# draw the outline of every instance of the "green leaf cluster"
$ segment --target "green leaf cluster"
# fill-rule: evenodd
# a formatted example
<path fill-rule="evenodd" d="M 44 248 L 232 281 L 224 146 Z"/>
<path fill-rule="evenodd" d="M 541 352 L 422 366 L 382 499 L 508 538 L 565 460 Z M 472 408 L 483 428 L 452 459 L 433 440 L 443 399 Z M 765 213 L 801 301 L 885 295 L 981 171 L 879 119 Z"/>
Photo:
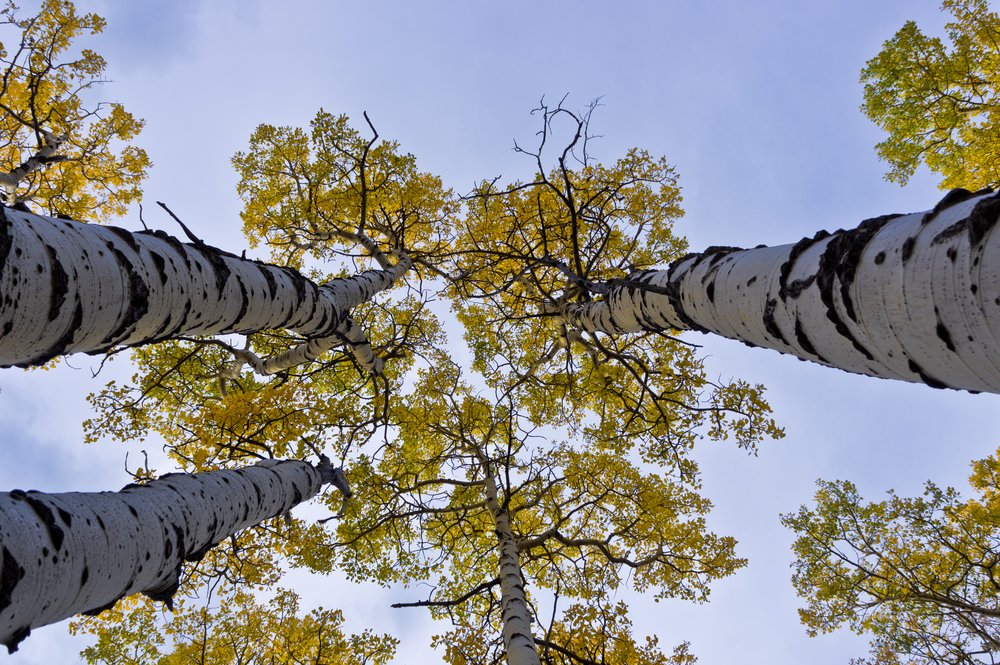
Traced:
<path fill-rule="evenodd" d="M 107 62 L 93 50 L 75 47 L 74 42 L 83 36 L 97 34 L 104 30 L 105 20 L 95 14 L 79 14 L 69 0 L 44 0 L 37 15 L 24 18 L 16 5 L 8 0 L 0 11 L 0 172 L 11 173 L 47 145 L 46 135 L 65 138 L 55 156 L 20 180 L 15 199 L 5 203 L 27 202 L 40 207 L 46 213 L 85 221 L 125 214 L 129 204 L 141 199 L 141 184 L 151 164 L 146 152 L 132 144 L 144 125 L 120 104 L 99 101 L 98 86 L 102 83 Z"/>
<path fill-rule="evenodd" d="M 952 15 L 946 27 L 947 40 L 925 34 L 913 21 L 907 22 L 862 71 L 861 81 L 865 84 L 863 111 L 889 135 L 877 145 L 878 154 L 890 165 L 887 179 L 904 185 L 922 162 L 943 177 L 941 188 L 963 188 L 974 190 L 1000 184 L 1000 65 L 1000 18 L 986 0 L 944 0 L 941 7 Z"/>
<path fill-rule="evenodd" d="M 829 632 L 843 625 L 872 637 L 873 662 L 899 662 L 914 665 L 954 663 L 981 665 L 993 662 L 1000 651 L 1000 482 L 1000 453 L 974 463 L 970 481 L 977 495 L 964 500 L 957 490 L 927 483 L 922 497 L 902 497 L 891 492 L 884 501 L 865 501 L 850 481 L 820 482 L 814 505 L 782 517 L 783 523 L 796 533 L 793 583 L 806 602 L 799 615 L 811 634 Z"/>

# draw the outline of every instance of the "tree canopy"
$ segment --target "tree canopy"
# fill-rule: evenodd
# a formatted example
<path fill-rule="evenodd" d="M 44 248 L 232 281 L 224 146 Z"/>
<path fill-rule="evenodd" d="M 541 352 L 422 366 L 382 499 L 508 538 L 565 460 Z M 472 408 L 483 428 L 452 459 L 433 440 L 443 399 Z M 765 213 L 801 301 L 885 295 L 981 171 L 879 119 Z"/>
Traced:
<path fill-rule="evenodd" d="M 942 188 L 962 187 L 972 190 L 1000 185 L 1000 88 L 1000 47 L 996 38 L 1000 31 L 1000 18 L 986 0 L 944 0 L 941 7 L 952 15 L 946 27 L 947 40 L 925 34 L 914 21 L 907 22 L 862 71 L 861 81 L 865 84 L 863 111 L 889 135 L 877 147 L 878 153 L 889 165 L 888 179 L 905 184 L 922 162 L 942 176 Z"/>
<path fill-rule="evenodd" d="M 144 125 L 119 103 L 100 102 L 100 89 L 107 62 L 95 52 L 74 43 L 81 37 L 102 32 L 106 21 L 96 14 L 79 14 L 69 0 L 44 0 L 37 15 L 24 18 L 15 4 L 8 0 L 0 12 L 0 162 L 1 185 L 5 204 L 32 203 L 48 213 L 88 221 L 126 213 L 129 204 L 141 198 L 141 183 L 151 163 L 145 151 L 132 144 Z"/>
<path fill-rule="evenodd" d="M 102 242 L 128 269 L 127 301 L 182 263 L 206 281 L 239 286 L 201 296 L 203 309 L 217 300 L 244 315 L 269 294 L 278 315 L 206 329 L 180 327 L 198 297 L 179 298 L 152 335 L 131 338 L 131 318 L 90 351 L 136 343 L 132 381 L 109 384 L 90 398 L 96 413 L 85 425 L 88 441 L 162 439 L 171 465 L 189 472 L 228 468 L 254 460 L 330 454 L 347 468 L 354 497 L 327 494 L 315 512 L 265 521 L 228 540 L 187 570 L 178 612 L 169 620 L 144 601 L 75 624 L 99 640 L 83 654 L 91 663 L 281 662 L 382 663 L 392 658 L 395 638 L 369 632 L 347 636 L 340 611 L 300 612 L 294 592 L 266 593 L 288 566 L 387 585 L 428 585 L 429 592 L 401 605 L 425 607 L 450 626 L 434 640 L 448 663 L 494 663 L 523 651 L 527 662 L 688 664 L 695 660 L 685 642 L 665 651 L 656 636 L 636 637 L 621 590 L 704 603 L 714 582 L 745 566 L 732 538 L 709 531 L 694 449 L 700 440 L 730 440 L 747 451 L 782 435 L 759 383 L 710 377 L 697 348 L 673 326 L 643 320 L 637 332 L 581 326 L 579 313 L 625 289 L 679 298 L 645 279 L 656 267 L 687 265 L 713 302 L 717 275 L 736 248 L 715 248 L 685 259 L 679 175 L 667 160 L 636 147 L 603 164 L 590 152 L 592 105 L 580 112 L 542 101 L 537 144 L 517 147 L 531 175 L 509 182 L 487 178 L 460 197 L 374 126 L 320 110 L 306 128 L 261 124 L 234 159 L 247 244 L 268 248 L 272 266 L 209 247 L 191 233 L 183 253 L 166 254 L 182 244 L 160 232 L 106 231 Z M 996 461 L 984 460 L 972 480 L 983 496 L 970 502 L 930 484 L 924 497 L 865 504 L 850 483 L 822 483 L 816 506 L 783 518 L 798 533 L 795 584 L 809 604 L 801 617 L 813 633 L 845 624 L 875 634 L 874 658 L 979 663 L 997 648 L 994 602 Z M 94 222 L 135 202 L 149 159 L 131 144 L 142 124 L 117 106 L 90 102 L 105 61 L 86 49 L 63 65 L 76 37 L 104 27 L 96 15 L 78 16 L 70 2 L 47 0 L 36 18 L 21 20 L 11 4 L 3 16 L 23 35 L 19 49 L 6 46 L 1 135 L 11 132 L 2 173 L 6 204 Z M 903 182 L 923 158 L 952 184 L 992 184 L 989 121 L 997 19 L 982 0 L 948 1 L 954 54 L 909 24 L 866 69 L 866 110 L 891 133 L 880 150 Z M 864 248 L 889 218 L 795 246 L 771 277 L 792 300 L 814 284 L 853 308 L 842 281 L 851 282 Z M 973 213 L 994 210 L 961 193 L 919 220 L 921 225 L 966 200 L 970 211 L 941 235 L 981 240 Z M 281 290 L 327 295 L 322 324 L 298 326 Z M 823 242 L 813 259 L 828 272 L 793 280 L 797 260 Z M 785 341 L 769 303 L 759 303 L 767 334 Z M 817 357 L 806 326 L 794 318 L 794 337 Z M 813 316 L 836 323 L 829 303 L 815 298 Z M 147 463 L 134 472 L 140 485 L 158 475 Z M 909 371 L 933 386 L 934 376 L 912 365 Z M 37 363 L 67 350 L 50 344 Z M 935 338 L 954 346 L 939 321 Z M 904 264 L 909 256 L 905 243 L 894 249 Z"/>
<path fill-rule="evenodd" d="M 98 642 L 81 653 L 87 662 L 108 665 L 229 665 L 268 665 L 276 663 L 314 663 L 318 665 L 380 665 L 391 662 L 398 641 L 389 636 L 366 631 L 359 634 L 344 634 L 343 627 L 344 617 L 341 611 L 318 608 L 301 616 L 298 596 L 292 590 L 278 589 L 269 600 L 259 600 L 250 592 L 217 581 L 205 589 L 205 597 L 182 603 L 175 609 L 171 620 L 163 631 L 155 622 L 157 610 L 144 601 L 121 604 L 99 619 L 81 619 L 72 628 L 76 631 L 95 629 Z"/>
<path fill-rule="evenodd" d="M 810 634 L 830 631 L 842 625 L 872 635 L 873 662 L 896 662 L 918 665 L 941 663 L 980 665 L 995 663 L 1000 644 L 1000 569 L 1000 492 L 1000 453 L 974 463 L 970 482 L 977 496 L 965 500 L 954 488 L 942 488 L 929 481 L 921 497 L 901 497 L 891 492 L 886 501 L 865 501 L 850 481 L 820 482 L 815 505 L 784 516 L 783 523 L 797 533 L 793 582 L 807 604 L 799 613 Z"/>
<path fill-rule="evenodd" d="M 698 437 L 730 438 L 753 451 L 758 442 L 780 434 L 757 385 L 709 382 L 691 344 L 653 333 L 631 340 L 574 337 L 528 315 L 523 329 L 505 330 L 517 317 L 501 310 L 485 321 L 484 307 L 511 307 L 503 302 L 467 306 L 459 294 L 490 278 L 467 267 L 479 256 L 489 263 L 497 256 L 484 239 L 446 242 L 458 204 L 394 145 L 361 139 L 345 120 L 320 112 L 311 132 L 262 126 L 251 137 L 251 151 L 237 155 L 248 234 L 271 247 L 275 258 L 303 268 L 317 283 L 367 266 L 380 270 L 405 256 L 414 266 L 403 273 L 402 286 L 359 305 L 351 314 L 368 331 L 372 352 L 386 362 L 373 376 L 341 352 L 327 351 L 272 373 L 241 363 L 244 354 L 266 357 L 295 341 L 282 331 L 248 334 L 242 347 L 214 339 L 184 339 L 134 350 L 137 372 L 129 385 L 112 384 L 91 399 L 98 413 L 87 425 L 90 435 L 141 441 L 154 432 L 165 439 L 169 455 L 185 470 L 225 467 L 253 457 L 297 457 L 326 450 L 344 463 L 359 498 L 340 505 L 331 494 L 328 518 L 312 525 L 298 520 L 248 532 L 247 541 L 215 553 L 215 571 L 246 570 L 246 552 L 254 552 L 253 568 L 237 577 L 247 584 L 273 579 L 283 555 L 292 566 L 386 584 L 429 582 L 440 590 L 415 602 L 455 626 L 439 640 L 451 662 L 491 662 L 511 646 L 501 638 L 507 601 L 497 563 L 505 542 L 516 551 L 514 569 L 533 590 L 523 598 L 536 624 L 542 605 L 552 609 L 552 619 L 532 646 L 550 658 L 585 663 L 605 650 L 612 662 L 683 662 L 690 657 L 683 644 L 669 657 L 653 642 L 636 642 L 631 635 L 626 604 L 611 599 L 621 584 L 662 596 L 705 601 L 711 581 L 742 567 L 732 539 L 710 533 L 703 522 L 711 503 L 697 493 L 699 472 L 689 453 Z M 633 198 L 629 214 L 638 219 L 657 220 L 671 189 L 655 192 L 631 171 L 666 173 L 664 163 L 635 151 L 618 169 L 604 170 L 599 188 L 616 188 Z M 449 338 L 428 301 L 442 291 L 456 302 L 475 359 L 471 385 L 449 355 Z M 665 247 L 681 243 L 657 224 L 649 241 L 646 221 L 637 224 L 630 241 L 614 241 L 607 256 L 638 261 L 651 242 Z M 485 351 L 489 344 L 510 348 L 518 337 L 543 343 L 543 361 Z M 519 215 L 486 223 L 501 238 L 532 230 Z M 606 625 L 608 641 L 580 642 L 571 626 Z M 474 209 L 484 199 L 478 190 L 465 206 Z M 566 209 L 551 201 L 553 224 Z M 545 218 L 535 233 L 553 234 Z M 567 168 L 561 177 L 589 179 Z M 535 268 L 530 254 L 517 263 Z"/>

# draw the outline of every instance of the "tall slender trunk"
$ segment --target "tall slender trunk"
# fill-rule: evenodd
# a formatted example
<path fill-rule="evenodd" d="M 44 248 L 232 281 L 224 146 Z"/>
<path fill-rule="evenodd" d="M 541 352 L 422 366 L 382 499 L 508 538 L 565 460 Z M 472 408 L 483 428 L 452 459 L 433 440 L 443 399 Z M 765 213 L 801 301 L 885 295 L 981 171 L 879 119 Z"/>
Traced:
<path fill-rule="evenodd" d="M 41 364 L 55 356 L 77 352 L 100 353 L 120 345 L 134 345 L 181 336 L 251 332 L 268 329 L 288 329 L 308 338 L 330 338 L 344 333 L 350 309 L 393 284 L 409 263 L 392 270 L 373 270 L 318 286 L 295 270 L 244 259 L 202 243 L 184 243 L 160 231 L 133 233 L 120 228 L 43 217 L 0 207 L 0 366 Z M 312 350 L 302 349 L 301 356 L 307 356 Z"/>
<path fill-rule="evenodd" d="M 511 527 L 507 509 L 499 503 L 497 487 L 487 465 L 485 477 L 486 504 L 494 520 L 499 552 L 499 577 L 500 581 L 504 646 L 507 654 L 508 665 L 540 665 L 531 628 L 531 616 L 524 589 L 524 583 L 519 561 L 519 549 Z"/>
<path fill-rule="evenodd" d="M 383 360 L 375 356 L 367 339 L 353 321 L 346 317 L 334 334 L 324 337 L 315 337 L 286 351 L 264 359 L 242 352 L 240 360 L 250 365 L 257 374 L 272 375 L 316 359 L 324 353 L 340 345 L 349 345 L 360 367 L 374 374 L 380 374 L 383 368 Z M 350 283 L 350 308 L 371 298 L 375 293 L 392 287 L 413 266 L 408 257 L 404 257 L 399 263 L 381 270 L 371 270 L 341 281 Z M 238 371 L 237 367 L 229 371 Z"/>
<path fill-rule="evenodd" d="M 0 494 L 0 642 L 12 653 L 32 629 L 81 613 L 95 614 L 114 605 L 121 597 L 140 592 L 169 604 L 178 587 L 183 561 L 198 561 L 214 545 L 245 528 L 284 513 L 317 493 L 325 482 L 334 482 L 336 473 L 325 460 L 317 468 L 305 462 L 268 460 L 246 468 L 194 474 L 169 474 L 143 485 L 130 485 L 119 492 L 49 494 L 18 490 Z"/>
<path fill-rule="evenodd" d="M 563 306 L 561 312 L 568 323 L 583 330 L 615 334 L 650 330 L 689 329 L 711 332 L 851 372 L 927 384 L 931 387 L 1000 392 L 1000 232 L 996 224 L 1000 211 L 1000 194 L 953 190 L 931 211 L 906 215 L 887 215 L 865 221 L 853 230 L 817 234 L 791 245 L 751 249 L 715 248 L 681 258 L 666 270 L 645 271 L 612 286 L 604 301 Z"/>

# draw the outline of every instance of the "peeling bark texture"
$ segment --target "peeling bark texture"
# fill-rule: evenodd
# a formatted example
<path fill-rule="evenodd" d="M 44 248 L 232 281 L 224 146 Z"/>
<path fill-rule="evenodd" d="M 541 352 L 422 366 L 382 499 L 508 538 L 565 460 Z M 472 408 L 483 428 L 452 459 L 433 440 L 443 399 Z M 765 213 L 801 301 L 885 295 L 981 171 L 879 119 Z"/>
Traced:
<path fill-rule="evenodd" d="M 101 353 L 119 346 L 137 345 L 182 336 L 245 333 L 269 329 L 287 329 L 307 338 L 358 338 L 347 318 L 351 309 L 394 283 L 411 264 L 403 259 L 390 270 L 372 270 L 317 286 L 295 270 L 244 259 L 202 243 L 184 243 L 161 231 L 128 232 L 124 229 L 44 217 L 0 207 L 0 366 L 28 366 L 41 364 L 58 355 L 80 352 Z M 312 348 L 296 356 L 308 359 Z"/>
<path fill-rule="evenodd" d="M 237 470 L 225 470 L 196 474 L 169 474 L 143 485 L 130 485 L 119 492 L 49 494 L 18 490 L 0 494 L 0 642 L 12 653 L 33 628 L 53 623 L 79 613 L 96 614 L 113 606 L 122 597 L 141 592 L 170 606 L 185 561 L 197 561 L 217 543 L 250 526 L 285 513 L 320 490 L 331 469 L 302 462 L 269 460 Z"/>
<path fill-rule="evenodd" d="M 603 301 L 562 306 L 566 323 L 584 330 L 614 334 L 649 330 L 692 329 L 721 335 L 855 373 L 927 384 L 932 387 L 1000 393 L 1000 228 L 1000 193 L 953 190 L 932 211 L 905 215 L 887 215 L 867 220 L 855 229 L 819 234 L 790 245 L 750 249 L 716 248 L 683 257 L 665 270 L 644 271 L 615 284 Z"/>
<path fill-rule="evenodd" d="M 509 514 L 505 508 L 500 505 L 496 485 L 491 476 L 487 475 L 485 482 L 487 506 L 493 516 L 499 551 L 499 574 L 501 593 L 502 619 L 502 634 L 508 665 L 540 665 L 531 628 L 531 613 L 528 605 L 524 587 L 524 581 L 520 566 L 518 545 L 510 525 Z"/>

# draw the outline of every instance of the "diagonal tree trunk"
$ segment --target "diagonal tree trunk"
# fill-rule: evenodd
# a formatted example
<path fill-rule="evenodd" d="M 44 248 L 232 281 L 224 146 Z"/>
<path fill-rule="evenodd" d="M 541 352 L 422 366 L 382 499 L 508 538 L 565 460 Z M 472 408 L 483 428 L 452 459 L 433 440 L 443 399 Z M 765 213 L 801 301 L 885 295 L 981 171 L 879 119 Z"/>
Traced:
<path fill-rule="evenodd" d="M 388 270 L 372 270 L 317 286 L 293 269 L 247 260 L 202 243 L 184 243 L 160 231 L 133 233 L 120 228 L 49 218 L 0 207 L 0 366 L 41 364 L 58 355 L 80 352 L 99 353 L 121 345 L 135 345 L 182 336 L 251 332 L 268 329 L 289 329 L 307 338 L 317 338 L 332 346 L 331 340 L 356 339 L 359 332 L 350 328 L 349 310 L 392 285 L 409 266 L 408 260 Z M 304 347 L 285 361 L 310 358 L 316 349 Z"/>
<path fill-rule="evenodd" d="M 343 489 L 343 475 L 323 457 L 316 467 L 305 462 L 268 460 L 237 470 L 223 470 L 197 474 L 169 474 L 143 485 L 129 485 L 119 492 L 49 494 L 16 490 L 0 494 L 0 642 L 12 653 L 34 627 L 53 623 L 79 613 L 96 614 L 114 605 L 122 597 L 141 592 L 170 606 L 185 561 L 197 561 L 216 544 L 243 529 L 284 513 L 317 493 L 324 483 L 332 482 Z"/>
<path fill-rule="evenodd" d="M 1000 232 L 996 224 L 1000 211 L 1000 194 L 952 190 L 932 211 L 905 215 L 889 215 L 867 220 L 851 231 L 822 232 L 791 245 L 750 249 L 717 247 L 681 258 L 667 269 L 641 272 L 611 285 L 602 301 L 561 305 L 559 312 L 569 325 L 588 331 L 615 334 L 652 330 L 689 329 L 711 332 L 851 372 L 927 384 L 933 387 L 1000 393 Z"/>

